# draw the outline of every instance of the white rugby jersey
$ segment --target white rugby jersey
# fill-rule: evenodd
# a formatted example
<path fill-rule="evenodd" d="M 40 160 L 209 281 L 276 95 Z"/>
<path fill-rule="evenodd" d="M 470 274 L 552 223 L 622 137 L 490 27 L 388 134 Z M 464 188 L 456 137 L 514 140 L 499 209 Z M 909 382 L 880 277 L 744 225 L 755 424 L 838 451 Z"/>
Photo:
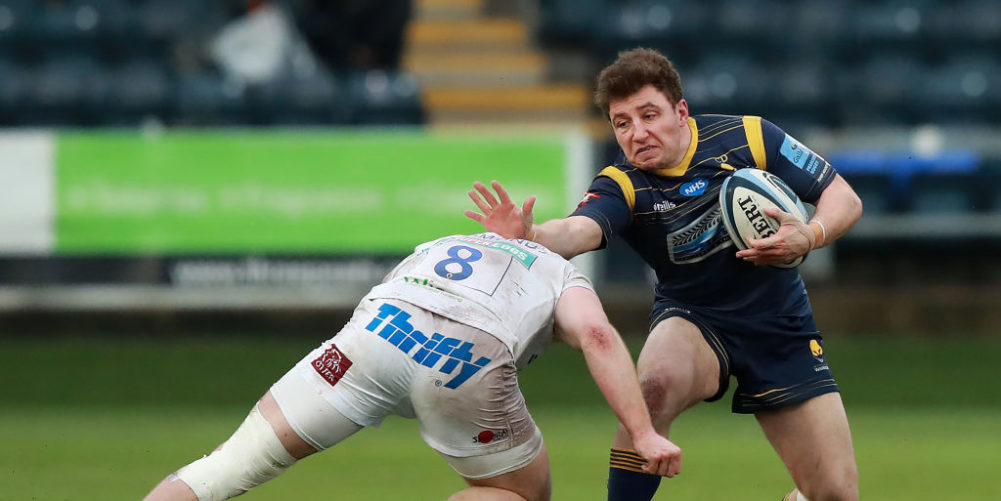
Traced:
<path fill-rule="evenodd" d="M 592 284 L 575 266 L 557 254 L 534 242 L 520 239 L 506 239 L 493 232 L 473 235 L 453 235 L 419 245 L 415 252 L 388 274 L 383 283 L 372 289 L 365 299 L 399 299 L 461 323 L 475 327 L 496 337 L 509 347 L 519 369 L 546 349 L 552 339 L 555 306 L 563 291 L 570 287 L 579 286 L 593 290 Z"/>

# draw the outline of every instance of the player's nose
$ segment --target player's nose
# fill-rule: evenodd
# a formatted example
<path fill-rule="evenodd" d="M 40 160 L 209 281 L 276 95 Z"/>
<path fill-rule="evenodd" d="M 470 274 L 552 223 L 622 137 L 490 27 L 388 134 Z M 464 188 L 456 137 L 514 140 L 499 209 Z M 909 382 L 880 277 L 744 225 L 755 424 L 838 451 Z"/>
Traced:
<path fill-rule="evenodd" d="M 633 126 L 633 141 L 641 141 L 645 139 L 649 136 L 649 130 L 647 125 L 641 121 L 636 121 Z"/>

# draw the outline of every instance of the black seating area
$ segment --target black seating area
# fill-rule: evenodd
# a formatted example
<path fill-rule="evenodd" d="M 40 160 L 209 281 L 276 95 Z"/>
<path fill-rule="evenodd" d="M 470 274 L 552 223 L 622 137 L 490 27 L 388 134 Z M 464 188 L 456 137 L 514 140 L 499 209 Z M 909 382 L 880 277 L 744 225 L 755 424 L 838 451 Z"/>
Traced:
<path fill-rule="evenodd" d="M 803 139 L 813 127 L 834 131 L 861 128 L 915 130 L 924 124 L 996 130 L 1001 120 L 1001 2 L 993 0 L 542 0 L 536 38 L 542 46 L 558 51 L 575 51 L 588 54 L 593 73 L 614 59 L 619 51 L 641 46 L 656 48 L 670 57 L 678 67 L 692 113 L 754 114 L 763 116 Z M 900 149 L 900 144 L 881 148 L 868 142 L 864 147 L 841 144 L 823 153 L 855 188 L 865 203 L 867 217 L 934 214 L 996 214 L 1001 206 L 1001 157 L 945 143 L 940 151 L 919 153 Z M 603 152 L 606 162 L 614 161 L 619 149 L 612 141 Z"/>
<path fill-rule="evenodd" d="M 230 0 L 207 2 L 199 0 L 0 0 L 0 127 L 131 127 L 152 121 L 169 126 L 417 125 L 426 122 L 415 79 L 393 67 L 332 67 L 323 63 L 291 71 L 267 82 L 252 85 L 230 77 L 208 55 L 208 44 L 225 24 L 244 14 L 253 2 Z M 290 8 L 292 2 L 271 2 Z"/>
<path fill-rule="evenodd" d="M 940 122 L 997 123 L 1001 107 L 1001 2 L 990 0 L 622 0 L 541 0 L 537 38 L 544 47 L 578 50 L 591 55 L 596 69 L 611 61 L 618 51 L 638 46 L 658 48 L 674 60 L 681 72 L 690 104 L 696 112 L 760 114 L 780 124 L 810 122 L 832 127 Z"/>

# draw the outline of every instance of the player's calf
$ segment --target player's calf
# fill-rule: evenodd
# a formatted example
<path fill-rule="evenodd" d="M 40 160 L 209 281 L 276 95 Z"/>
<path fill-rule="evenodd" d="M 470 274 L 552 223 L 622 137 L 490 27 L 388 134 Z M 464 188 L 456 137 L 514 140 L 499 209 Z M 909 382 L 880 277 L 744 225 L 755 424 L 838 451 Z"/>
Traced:
<path fill-rule="evenodd" d="M 281 474 L 297 460 L 285 448 L 269 423 L 255 406 L 245 420 L 232 436 L 220 448 L 208 455 L 178 470 L 176 476 L 190 487 L 200 501 L 220 501 L 236 496 Z"/>

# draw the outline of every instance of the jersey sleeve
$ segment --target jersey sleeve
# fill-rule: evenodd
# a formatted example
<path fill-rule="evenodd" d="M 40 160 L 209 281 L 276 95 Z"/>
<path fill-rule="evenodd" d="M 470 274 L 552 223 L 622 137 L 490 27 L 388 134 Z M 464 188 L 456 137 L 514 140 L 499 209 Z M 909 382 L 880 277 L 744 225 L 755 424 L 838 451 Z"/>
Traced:
<path fill-rule="evenodd" d="M 599 248 L 604 248 L 611 237 L 624 231 L 629 226 L 631 219 L 631 209 L 619 185 L 613 180 L 606 176 L 598 176 L 593 181 L 580 203 L 570 216 L 584 216 L 592 219 L 601 227 L 603 238 Z"/>
<path fill-rule="evenodd" d="M 804 202 L 815 203 L 823 191 L 833 180 L 837 172 L 827 161 L 768 120 L 761 120 L 762 135 L 767 158 L 767 171 L 781 178 Z"/>
<path fill-rule="evenodd" d="M 592 283 L 576 266 L 571 263 L 567 262 L 564 277 L 563 287 L 562 288 L 561 293 L 572 287 L 582 287 L 592 291 L 594 291 L 594 287 Z"/>

